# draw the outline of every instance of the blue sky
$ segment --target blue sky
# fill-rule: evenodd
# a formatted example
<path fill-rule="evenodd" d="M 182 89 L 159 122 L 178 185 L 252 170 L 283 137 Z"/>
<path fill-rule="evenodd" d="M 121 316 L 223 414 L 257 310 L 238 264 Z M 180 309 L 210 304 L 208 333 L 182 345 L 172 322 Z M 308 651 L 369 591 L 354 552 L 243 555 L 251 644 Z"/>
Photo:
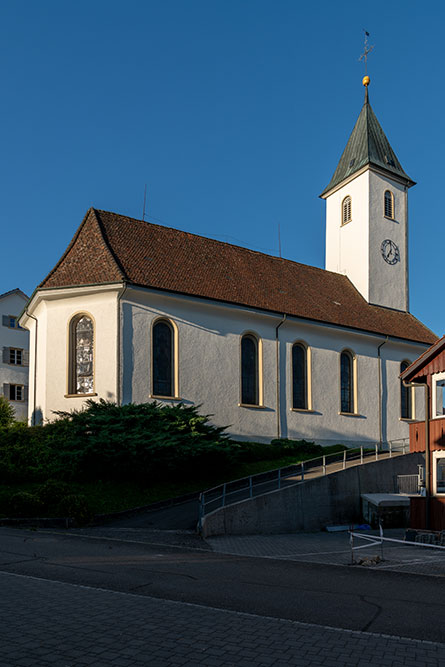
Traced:
<path fill-rule="evenodd" d="M 371 104 L 406 172 L 419 184 L 410 191 L 410 277 L 411 311 L 441 336 L 445 330 L 445 318 L 438 299 L 442 261 L 444 120 L 443 49 L 444 5 L 438 2 L 397 1 L 300 3 L 295 0 L 155 0 L 121 2 L 96 0 L 2 0 L 0 4 L 0 50 L 2 103 L 0 109 L 1 156 L 0 167 L 3 242 L 0 246 L 2 273 L 0 293 L 18 286 L 30 294 L 60 257 L 90 205 L 140 218 L 147 183 L 147 220 L 274 254 L 278 254 L 278 224 L 284 258 L 324 267 L 325 203 L 317 197 L 332 175 L 363 103 L 363 65 L 357 61 L 363 47 L 363 27 L 370 31 L 370 43 L 376 46 L 369 60 Z"/>

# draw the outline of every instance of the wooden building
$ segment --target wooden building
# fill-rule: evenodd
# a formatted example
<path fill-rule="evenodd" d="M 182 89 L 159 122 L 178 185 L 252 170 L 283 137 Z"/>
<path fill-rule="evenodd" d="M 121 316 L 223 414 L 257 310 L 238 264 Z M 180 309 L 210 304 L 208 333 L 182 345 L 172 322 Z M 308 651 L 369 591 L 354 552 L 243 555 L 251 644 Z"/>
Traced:
<path fill-rule="evenodd" d="M 429 416 L 424 421 L 410 423 L 410 452 L 425 452 L 425 496 L 411 498 L 411 527 L 420 529 L 445 530 L 445 335 L 399 375 L 403 383 L 401 393 L 412 391 L 404 385 L 408 384 L 423 385 L 425 393 L 425 414 Z"/>

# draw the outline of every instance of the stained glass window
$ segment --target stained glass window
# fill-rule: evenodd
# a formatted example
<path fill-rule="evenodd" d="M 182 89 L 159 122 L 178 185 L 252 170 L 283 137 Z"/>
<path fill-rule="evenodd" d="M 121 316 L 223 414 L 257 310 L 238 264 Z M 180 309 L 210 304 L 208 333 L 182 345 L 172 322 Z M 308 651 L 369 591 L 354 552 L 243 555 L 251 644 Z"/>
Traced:
<path fill-rule="evenodd" d="M 401 379 L 401 418 L 406 419 L 411 419 L 412 417 L 411 389 L 405 386 L 404 385 Z M 400 372 L 403 372 L 409 366 L 409 362 L 405 361 L 400 364 Z"/>
<path fill-rule="evenodd" d="M 174 368 L 173 349 L 174 335 L 171 325 L 165 321 L 159 321 L 153 326 L 152 339 L 153 394 L 157 396 L 174 396 L 174 389 L 173 374 Z"/>
<path fill-rule="evenodd" d="M 293 394 L 293 408 L 298 409 L 307 409 L 307 356 L 305 347 L 300 344 L 294 344 L 292 348 L 292 372 Z"/>
<path fill-rule="evenodd" d="M 74 393 L 81 394 L 91 394 L 94 390 L 94 373 L 93 369 L 94 355 L 93 347 L 94 339 L 94 329 L 92 321 L 88 316 L 82 316 L 75 322 L 73 331 L 74 337 L 74 370 L 73 385 Z"/>
<path fill-rule="evenodd" d="M 349 352 L 342 352 L 340 362 L 341 370 L 340 368 L 341 376 L 341 412 L 346 413 L 354 413 L 353 396 L 353 361 Z"/>
<path fill-rule="evenodd" d="M 251 335 L 246 335 L 242 337 L 241 346 L 241 403 L 247 405 L 259 405 L 259 400 L 258 364 L 258 343 L 255 337 Z"/>

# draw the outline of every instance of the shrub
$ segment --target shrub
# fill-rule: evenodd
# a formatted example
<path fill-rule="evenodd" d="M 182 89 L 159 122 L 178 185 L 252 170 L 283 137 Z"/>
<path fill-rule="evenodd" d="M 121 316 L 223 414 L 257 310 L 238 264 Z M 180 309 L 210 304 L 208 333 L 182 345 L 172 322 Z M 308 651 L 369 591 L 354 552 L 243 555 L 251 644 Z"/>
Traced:
<path fill-rule="evenodd" d="M 51 479 L 47 481 L 37 489 L 37 495 L 45 508 L 46 509 L 52 510 L 57 507 L 64 497 L 70 495 L 70 486 L 65 482 Z"/>
<path fill-rule="evenodd" d="M 86 499 L 83 495 L 70 494 L 62 498 L 55 509 L 55 516 L 73 518 L 77 525 L 84 525 L 90 523 L 93 518 L 93 513 Z"/>
<path fill-rule="evenodd" d="M 12 495 L 9 501 L 8 506 L 9 513 L 11 517 L 28 518 L 39 516 L 43 508 L 40 500 L 37 495 L 27 492 L 19 492 L 13 495 Z"/>
<path fill-rule="evenodd" d="M 15 419 L 15 411 L 13 407 L 4 395 L 0 395 L 0 428 L 8 428 L 14 423 Z"/>

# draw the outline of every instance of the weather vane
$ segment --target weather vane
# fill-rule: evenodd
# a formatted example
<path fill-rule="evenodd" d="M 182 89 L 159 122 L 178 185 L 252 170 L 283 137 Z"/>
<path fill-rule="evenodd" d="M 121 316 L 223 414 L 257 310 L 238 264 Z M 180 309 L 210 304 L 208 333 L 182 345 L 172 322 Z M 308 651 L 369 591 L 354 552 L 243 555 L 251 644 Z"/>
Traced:
<path fill-rule="evenodd" d="M 367 76 L 367 64 L 368 54 L 374 49 L 374 45 L 370 46 L 368 46 L 368 37 L 371 34 L 364 29 L 363 30 L 365 34 L 364 41 L 364 51 L 361 55 L 359 59 L 359 61 L 364 60 L 365 66 L 365 76 Z"/>

